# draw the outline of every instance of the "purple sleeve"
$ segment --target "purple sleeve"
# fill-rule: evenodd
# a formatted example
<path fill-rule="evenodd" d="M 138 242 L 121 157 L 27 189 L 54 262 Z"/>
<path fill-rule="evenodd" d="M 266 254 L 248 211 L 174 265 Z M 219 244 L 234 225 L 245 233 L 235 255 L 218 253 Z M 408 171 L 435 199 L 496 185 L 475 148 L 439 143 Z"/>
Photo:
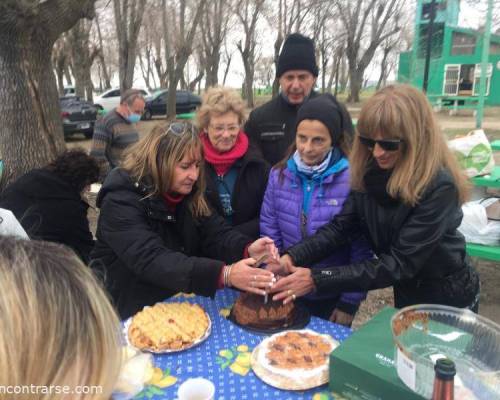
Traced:
<path fill-rule="evenodd" d="M 277 181 L 277 171 L 272 170 L 270 174 L 261 209 L 260 220 L 260 232 L 261 236 L 267 236 L 274 240 L 275 244 L 280 252 L 280 254 L 283 250 L 283 241 L 280 228 L 279 229 L 278 217 L 276 211 L 275 204 L 276 198 L 274 194 Z"/>

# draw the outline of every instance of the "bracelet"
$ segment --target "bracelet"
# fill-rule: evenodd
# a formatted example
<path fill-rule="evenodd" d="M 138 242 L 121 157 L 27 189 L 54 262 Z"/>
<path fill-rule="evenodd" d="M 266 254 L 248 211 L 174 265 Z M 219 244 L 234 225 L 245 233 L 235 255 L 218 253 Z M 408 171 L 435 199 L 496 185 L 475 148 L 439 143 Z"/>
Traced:
<path fill-rule="evenodd" d="M 231 287 L 230 278 L 231 270 L 233 266 L 233 264 L 230 265 L 225 267 L 224 270 L 223 276 L 224 286 L 227 287 Z"/>

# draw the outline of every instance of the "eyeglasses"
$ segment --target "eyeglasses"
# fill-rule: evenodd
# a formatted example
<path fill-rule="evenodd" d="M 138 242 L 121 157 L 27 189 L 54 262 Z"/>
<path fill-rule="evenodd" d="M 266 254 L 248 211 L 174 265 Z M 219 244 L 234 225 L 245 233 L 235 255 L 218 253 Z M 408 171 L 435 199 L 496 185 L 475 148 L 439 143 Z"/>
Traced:
<path fill-rule="evenodd" d="M 224 133 L 226 131 L 231 134 L 239 133 L 240 127 L 239 125 L 231 125 L 227 126 L 221 125 L 215 125 L 217 126 L 210 125 L 210 127 L 216 132 L 214 133 L 220 134 Z"/>
<path fill-rule="evenodd" d="M 171 133 L 175 135 L 176 136 L 181 136 L 187 133 L 194 134 L 195 130 L 192 124 L 188 123 L 178 122 L 172 122 L 168 127 L 166 133 Z"/>
<path fill-rule="evenodd" d="M 360 142 L 364 145 L 369 149 L 373 149 L 375 146 L 375 144 L 378 144 L 383 150 L 388 151 L 396 151 L 399 149 L 400 145 L 403 141 L 402 139 L 395 139 L 379 140 L 375 140 L 364 136 L 358 135 Z"/>

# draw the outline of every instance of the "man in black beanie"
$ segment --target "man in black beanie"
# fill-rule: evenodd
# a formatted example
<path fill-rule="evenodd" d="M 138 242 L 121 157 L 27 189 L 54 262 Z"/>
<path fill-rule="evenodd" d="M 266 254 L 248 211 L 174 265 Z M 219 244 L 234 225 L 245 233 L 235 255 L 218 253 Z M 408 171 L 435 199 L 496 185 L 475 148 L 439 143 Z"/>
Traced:
<path fill-rule="evenodd" d="M 318 74 L 318 68 L 316 63 L 314 45 L 312 40 L 298 33 L 288 35 L 283 45 L 279 56 L 276 74 L 280 84 L 280 95 L 252 111 L 244 129 L 253 144 L 261 151 L 263 156 L 272 166 L 283 158 L 289 145 L 294 141 L 294 130 L 297 111 L 301 104 L 309 98 L 317 95 L 313 90 Z"/>

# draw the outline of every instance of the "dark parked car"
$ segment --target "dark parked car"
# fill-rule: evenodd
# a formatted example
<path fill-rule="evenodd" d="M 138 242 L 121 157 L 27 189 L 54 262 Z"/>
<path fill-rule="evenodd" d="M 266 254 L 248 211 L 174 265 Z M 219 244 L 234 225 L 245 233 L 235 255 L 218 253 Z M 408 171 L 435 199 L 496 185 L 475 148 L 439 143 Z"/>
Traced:
<path fill-rule="evenodd" d="M 59 99 L 60 103 L 61 115 L 63 125 L 64 137 L 78 133 L 83 133 L 86 138 L 91 138 L 93 134 L 94 126 L 97 116 L 97 109 L 93 104 L 75 96 L 66 96 Z"/>
<path fill-rule="evenodd" d="M 143 119 L 147 120 L 151 119 L 153 115 L 166 115 L 168 91 L 166 90 L 162 90 L 157 92 L 150 98 L 146 100 L 145 110 L 143 115 Z M 192 112 L 201 104 L 201 98 L 188 91 L 180 90 L 176 92 L 176 114 Z"/>

